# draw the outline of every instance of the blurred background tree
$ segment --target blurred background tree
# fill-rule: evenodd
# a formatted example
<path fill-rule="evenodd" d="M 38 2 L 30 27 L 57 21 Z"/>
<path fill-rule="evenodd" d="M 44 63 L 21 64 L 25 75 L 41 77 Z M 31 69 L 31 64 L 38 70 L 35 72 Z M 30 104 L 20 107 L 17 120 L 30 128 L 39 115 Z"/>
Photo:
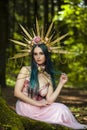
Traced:
<path fill-rule="evenodd" d="M 0 42 L 0 85 L 3 87 L 10 86 L 14 86 L 16 78 L 17 75 L 21 66 L 30 64 L 30 57 L 22 58 L 24 59 L 14 60 L 9 60 L 9 58 L 13 56 L 16 52 L 20 52 L 20 47 L 18 46 L 14 46 L 14 45 L 10 43 L 9 38 L 13 39 L 22 40 L 21 34 L 21 30 L 19 26 L 19 24 L 21 24 L 25 27 L 30 31 L 33 28 L 35 28 L 35 21 L 36 17 L 38 18 L 40 25 L 44 24 L 45 26 L 45 31 L 53 19 L 54 23 L 55 31 L 54 33 L 56 33 L 60 36 L 68 32 L 69 36 L 67 37 L 59 43 L 57 43 L 61 45 L 61 48 L 65 49 L 71 52 L 70 54 L 61 55 L 57 54 L 53 54 L 52 57 L 55 68 L 56 71 L 60 71 L 65 72 L 67 73 L 69 77 L 69 81 L 67 85 L 70 87 L 78 87 L 85 88 L 87 83 L 87 75 L 86 77 L 87 71 L 87 59 L 86 61 L 87 53 L 87 47 L 86 43 L 87 35 L 87 27 L 86 29 L 87 23 L 87 4 L 86 0 L 40 0 L 42 1 L 34 0 L 4 0 L 0 0 L 0 19 L 1 17 L 0 24 L 0 37 L 1 35 Z"/>

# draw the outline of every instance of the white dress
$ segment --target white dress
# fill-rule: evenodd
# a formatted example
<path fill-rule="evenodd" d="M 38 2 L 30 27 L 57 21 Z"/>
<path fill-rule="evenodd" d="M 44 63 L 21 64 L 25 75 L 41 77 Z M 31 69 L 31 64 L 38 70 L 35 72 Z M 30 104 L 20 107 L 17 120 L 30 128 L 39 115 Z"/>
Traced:
<path fill-rule="evenodd" d="M 28 104 L 22 101 L 18 100 L 16 104 L 16 112 L 20 115 L 31 118 L 32 119 L 39 120 L 45 122 L 51 123 L 54 124 L 58 124 L 74 129 L 86 129 L 87 127 L 87 125 L 81 124 L 77 121 L 67 106 L 61 103 L 53 103 L 50 105 L 44 107 L 40 107 L 34 106 L 30 104 Z M 39 95 L 37 99 L 35 96 L 36 100 L 40 101 L 45 99 L 43 98 L 47 93 L 47 92 L 49 85 L 46 81 L 45 75 L 44 77 L 42 77 L 43 78 L 39 80 L 41 80 L 45 83 L 41 83 L 42 85 L 42 87 L 40 87 L 39 92 L 40 97 Z M 26 95 L 28 96 L 28 90 L 27 90 L 29 83 L 29 79 L 26 79 L 24 84 L 22 92 Z M 40 76 L 39 78 L 41 78 L 41 75 Z"/>

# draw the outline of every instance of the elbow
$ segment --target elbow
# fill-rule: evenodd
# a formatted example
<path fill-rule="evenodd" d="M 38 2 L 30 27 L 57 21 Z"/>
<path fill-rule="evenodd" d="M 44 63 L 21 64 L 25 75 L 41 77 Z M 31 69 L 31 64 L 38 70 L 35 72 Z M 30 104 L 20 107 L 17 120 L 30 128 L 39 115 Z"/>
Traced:
<path fill-rule="evenodd" d="M 17 97 L 17 95 L 15 91 L 14 92 L 14 97 Z"/>
<path fill-rule="evenodd" d="M 14 90 L 14 97 L 17 97 L 18 99 L 19 95 L 18 92 Z"/>

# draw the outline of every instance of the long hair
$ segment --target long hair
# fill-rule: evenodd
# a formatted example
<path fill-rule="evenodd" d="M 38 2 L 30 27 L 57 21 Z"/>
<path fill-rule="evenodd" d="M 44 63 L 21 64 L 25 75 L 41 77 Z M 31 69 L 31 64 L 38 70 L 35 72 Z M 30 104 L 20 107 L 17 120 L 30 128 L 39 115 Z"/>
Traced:
<path fill-rule="evenodd" d="M 40 47 L 44 54 L 46 59 L 44 65 L 45 63 L 45 71 L 49 74 L 50 74 L 52 81 L 53 87 L 55 87 L 55 82 L 54 78 L 53 67 L 51 59 L 51 56 L 46 45 L 43 43 L 42 43 L 38 45 L 35 44 L 32 49 L 31 54 L 31 68 L 30 83 L 30 88 L 36 92 L 34 93 L 37 93 L 39 88 L 38 75 L 38 71 L 37 64 L 34 59 L 34 50 L 37 46 Z"/>

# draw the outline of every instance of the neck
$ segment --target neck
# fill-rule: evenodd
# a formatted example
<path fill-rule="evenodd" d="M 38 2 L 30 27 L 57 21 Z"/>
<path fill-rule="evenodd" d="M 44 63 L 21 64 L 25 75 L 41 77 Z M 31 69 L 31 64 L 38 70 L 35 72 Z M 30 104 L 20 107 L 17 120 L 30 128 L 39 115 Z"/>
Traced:
<path fill-rule="evenodd" d="M 38 65 L 38 72 L 44 72 L 45 70 L 45 65 Z"/>

